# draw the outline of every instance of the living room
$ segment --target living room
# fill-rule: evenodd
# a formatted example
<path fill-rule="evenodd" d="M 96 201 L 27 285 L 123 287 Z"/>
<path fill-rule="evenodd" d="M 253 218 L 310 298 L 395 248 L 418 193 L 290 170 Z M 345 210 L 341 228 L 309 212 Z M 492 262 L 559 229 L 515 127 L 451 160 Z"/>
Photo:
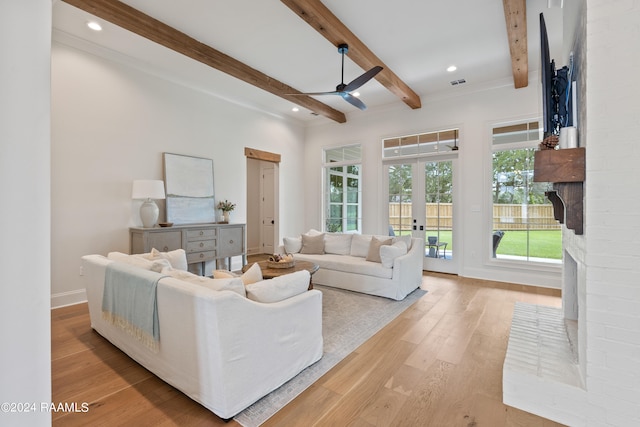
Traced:
<path fill-rule="evenodd" d="M 84 301 L 79 272 L 81 255 L 129 250 L 128 227 L 137 225 L 136 210 L 129 196 L 133 179 L 162 179 L 162 152 L 170 152 L 200 156 L 214 159 L 216 196 L 239 204 L 231 221 L 243 222 L 246 218 L 246 147 L 281 154 L 280 236 L 294 235 L 322 225 L 320 189 L 322 147 L 362 143 L 364 181 L 363 230 L 376 234 L 387 230 L 379 143 L 383 137 L 454 127 L 461 128 L 459 163 L 462 171 L 459 216 L 464 243 L 460 250 L 459 276 L 541 286 L 560 289 L 563 279 L 561 269 L 516 268 L 489 262 L 487 212 L 473 208 L 486 205 L 486 165 L 490 158 L 490 125 L 534 118 L 540 116 L 539 89 L 535 78 L 527 88 L 515 91 L 510 81 L 493 88 L 468 86 L 454 95 L 424 96 L 422 109 L 410 110 L 403 104 L 371 109 L 364 115 L 353 114 L 345 125 L 323 122 L 309 125 L 228 101 L 168 79 L 162 72 L 146 69 L 144 61 L 121 57 L 112 51 L 96 52 L 55 32 L 50 47 L 43 48 L 41 37 L 30 41 L 40 57 L 27 65 L 37 67 L 51 59 L 50 92 L 40 75 L 34 90 L 51 94 L 50 125 L 28 113 L 15 123 L 31 128 L 35 120 L 37 137 L 32 140 L 21 131 L 3 138 L 2 177 L 16 187 L 6 199 L 9 206 L 25 206 L 20 212 L 3 209 L 2 222 L 6 236 L 3 269 L 9 272 L 6 283 L 2 292 L 3 324 L 25 323 L 5 339 L 16 349 L 2 354 L 3 366 L 18 366 L 26 384 L 17 388 L 2 386 L 2 400 L 29 400 L 48 401 L 48 316 L 48 308 Z M 620 319 L 603 321 L 602 334 L 593 331 L 587 338 L 593 344 L 606 335 L 606 343 L 589 351 L 589 358 L 604 359 L 607 372 L 587 375 L 596 394 L 585 398 L 598 409 L 592 425 L 625 425 L 638 420 L 638 383 L 624 378 L 640 376 L 638 360 L 638 292 L 632 278 L 638 273 L 638 250 L 630 239 L 637 229 L 637 202 L 626 197 L 624 210 L 618 205 L 625 190 L 631 194 L 637 174 L 629 162 L 639 156 L 632 141 L 637 131 L 637 104 L 638 82 L 612 83 L 608 72 L 612 63 L 631 71 L 638 65 L 638 57 L 628 33 L 603 30 L 604 25 L 639 32 L 628 21 L 639 15 L 638 6 L 588 1 L 580 18 L 585 21 L 589 68 L 585 114 L 589 140 L 585 219 L 590 239 L 577 245 L 586 252 L 582 284 L 591 304 L 589 322 L 600 322 L 604 312 L 617 311 Z M 1 109 L 7 113 L 24 104 L 24 94 L 13 92 Z M 50 29 L 50 12 L 26 10 L 35 16 Z M 16 250 L 30 254 L 28 263 L 15 261 Z M 35 265 L 38 271 L 27 284 L 24 273 Z M 24 59 L 19 52 L 6 48 L 16 63 Z M 604 93 L 612 90 L 616 105 L 610 105 Z M 17 334 L 32 337 L 40 343 L 25 343 Z M 4 141 L 30 141 L 19 148 Z M 49 111 L 48 96 L 38 110 Z M 619 401 L 599 399 L 613 393 Z M 607 140 L 607 150 L 600 147 L 598 140 Z M 617 329 L 616 322 L 635 326 Z M 615 299 L 603 299 L 610 291 Z M 612 207 L 604 212 L 600 204 Z"/>

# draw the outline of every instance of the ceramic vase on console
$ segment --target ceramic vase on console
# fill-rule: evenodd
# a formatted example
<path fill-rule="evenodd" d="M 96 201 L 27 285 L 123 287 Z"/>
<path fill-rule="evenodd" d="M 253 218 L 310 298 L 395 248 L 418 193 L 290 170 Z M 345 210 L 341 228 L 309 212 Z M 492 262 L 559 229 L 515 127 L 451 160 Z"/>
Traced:
<path fill-rule="evenodd" d="M 223 221 L 228 223 L 229 222 L 230 212 L 228 211 L 223 211 Z"/>

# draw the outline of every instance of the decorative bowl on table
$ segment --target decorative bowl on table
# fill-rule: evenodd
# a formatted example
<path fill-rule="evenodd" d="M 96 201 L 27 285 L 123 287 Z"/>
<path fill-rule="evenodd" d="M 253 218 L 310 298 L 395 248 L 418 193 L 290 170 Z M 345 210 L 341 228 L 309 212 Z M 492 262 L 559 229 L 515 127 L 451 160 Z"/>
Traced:
<path fill-rule="evenodd" d="M 267 266 L 270 268 L 292 268 L 295 264 L 295 260 L 293 259 L 293 255 L 289 254 L 275 254 L 271 255 L 267 261 Z"/>
<path fill-rule="evenodd" d="M 173 222 L 161 222 L 157 224 L 161 227 L 171 227 L 173 224 Z"/>

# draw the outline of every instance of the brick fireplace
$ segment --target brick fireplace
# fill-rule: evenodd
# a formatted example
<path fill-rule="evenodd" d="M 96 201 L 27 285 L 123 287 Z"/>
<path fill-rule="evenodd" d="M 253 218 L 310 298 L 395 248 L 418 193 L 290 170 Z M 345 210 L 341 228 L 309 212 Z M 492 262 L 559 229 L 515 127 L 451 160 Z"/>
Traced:
<path fill-rule="evenodd" d="M 565 34 L 565 45 L 572 46 L 578 65 L 578 132 L 581 146 L 586 148 L 586 176 L 584 184 L 584 235 L 578 235 L 563 226 L 564 260 L 562 282 L 562 309 L 525 304 L 516 304 L 503 372 L 503 400 L 507 404 L 570 426 L 623 426 L 640 425 L 640 196 L 640 166 L 640 80 L 626 76 L 625 70 L 640 69 L 640 54 L 635 41 L 640 39 L 640 1 L 582 0 L 564 3 L 565 25 L 569 16 L 577 17 L 576 34 Z"/>

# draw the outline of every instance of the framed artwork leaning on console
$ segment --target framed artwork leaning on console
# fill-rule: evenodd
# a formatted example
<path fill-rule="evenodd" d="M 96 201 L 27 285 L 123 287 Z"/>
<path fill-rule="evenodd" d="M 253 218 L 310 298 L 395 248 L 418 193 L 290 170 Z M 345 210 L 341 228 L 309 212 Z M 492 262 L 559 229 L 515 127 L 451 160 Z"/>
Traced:
<path fill-rule="evenodd" d="M 167 221 L 176 224 L 187 224 L 214 223 L 216 214 L 214 186 L 213 159 L 203 158 L 164 152 L 163 157 L 164 174 L 166 189 L 166 213 Z"/>

